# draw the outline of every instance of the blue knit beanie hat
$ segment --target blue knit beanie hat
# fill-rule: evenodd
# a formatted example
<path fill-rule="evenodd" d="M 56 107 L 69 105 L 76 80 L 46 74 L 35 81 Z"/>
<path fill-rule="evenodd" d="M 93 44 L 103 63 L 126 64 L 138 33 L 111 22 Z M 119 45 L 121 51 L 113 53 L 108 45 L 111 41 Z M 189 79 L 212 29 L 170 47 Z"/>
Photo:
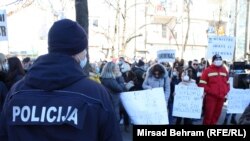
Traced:
<path fill-rule="evenodd" d="M 219 54 L 215 54 L 212 58 L 212 62 L 214 62 L 216 60 L 222 60 L 222 58 Z"/>
<path fill-rule="evenodd" d="M 88 42 L 87 35 L 85 31 L 78 23 L 68 19 L 64 19 L 55 22 L 50 29 L 48 35 L 48 49 L 49 53 L 56 53 L 68 55 L 72 56 L 81 52 L 88 47 Z"/>

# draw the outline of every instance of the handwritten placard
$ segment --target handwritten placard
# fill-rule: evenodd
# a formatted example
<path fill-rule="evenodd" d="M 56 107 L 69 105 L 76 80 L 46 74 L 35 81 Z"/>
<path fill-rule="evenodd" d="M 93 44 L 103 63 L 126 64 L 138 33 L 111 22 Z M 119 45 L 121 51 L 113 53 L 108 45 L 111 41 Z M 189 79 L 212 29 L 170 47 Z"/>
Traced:
<path fill-rule="evenodd" d="M 7 40 L 8 39 L 7 32 L 7 28 L 6 15 L 6 11 L 4 10 L 0 10 L 0 41 Z"/>
<path fill-rule="evenodd" d="M 216 54 L 217 54 L 221 55 L 223 60 L 232 60 L 233 58 L 235 43 L 235 39 L 234 37 L 226 36 L 210 36 L 208 37 L 208 41 L 207 58 L 209 59 Z"/>
<path fill-rule="evenodd" d="M 178 85 L 176 86 L 175 87 L 175 92 L 173 110 L 173 116 L 191 118 L 200 119 L 201 117 L 202 108 L 203 98 L 204 89 L 196 86 L 183 86 Z"/>
<path fill-rule="evenodd" d="M 153 89 L 152 89 L 140 91 L 127 92 L 121 93 L 121 100 L 130 118 L 132 123 L 136 125 L 164 125 L 169 124 L 168 117 L 167 107 L 163 90 L 163 88 L 155 88 Z"/>
<path fill-rule="evenodd" d="M 240 114 L 244 112 L 245 108 L 249 105 L 250 101 L 250 89 L 231 89 L 228 94 L 228 98 L 227 113 L 238 113 Z"/>

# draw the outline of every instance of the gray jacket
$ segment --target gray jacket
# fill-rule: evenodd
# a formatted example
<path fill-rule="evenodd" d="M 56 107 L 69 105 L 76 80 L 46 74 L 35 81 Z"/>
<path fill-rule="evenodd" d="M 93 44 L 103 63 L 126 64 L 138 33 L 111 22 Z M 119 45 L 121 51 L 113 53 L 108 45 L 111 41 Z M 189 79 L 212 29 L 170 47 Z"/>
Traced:
<path fill-rule="evenodd" d="M 142 84 L 143 89 L 150 89 L 159 87 L 163 87 L 165 95 L 165 99 L 167 103 L 170 96 L 170 80 L 168 76 L 168 73 L 164 66 L 160 64 L 157 64 L 164 68 L 165 72 L 164 76 L 160 78 L 155 78 L 152 73 L 152 68 L 154 65 L 150 67 L 147 71 L 145 81 L 144 79 L 143 86 Z M 155 65 L 157 65 L 156 63 Z"/>

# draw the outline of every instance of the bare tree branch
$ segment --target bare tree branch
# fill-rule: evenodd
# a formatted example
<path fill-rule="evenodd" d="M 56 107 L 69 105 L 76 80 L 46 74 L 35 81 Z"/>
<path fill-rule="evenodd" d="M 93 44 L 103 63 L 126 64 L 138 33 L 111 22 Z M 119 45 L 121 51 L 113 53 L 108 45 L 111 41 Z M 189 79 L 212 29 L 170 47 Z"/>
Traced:
<path fill-rule="evenodd" d="M 116 7 L 113 3 L 110 2 L 110 0 L 104 0 L 105 4 L 106 3 L 115 10 L 118 11 L 120 11 L 120 7 Z M 116 5 L 118 4 L 118 1 L 115 2 L 117 2 Z"/>
<path fill-rule="evenodd" d="M 20 5 L 19 3 L 16 9 L 11 11 L 7 13 L 7 16 L 10 16 L 22 10 L 23 9 L 28 7 L 34 3 L 34 0 L 26 0 L 25 2 L 24 0 L 24 4 L 22 1 L 16 1 L 20 3 Z"/>
<path fill-rule="evenodd" d="M 105 32 L 93 31 L 94 33 L 102 35 L 108 40 L 112 42 L 113 44 L 113 40 L 112 37 L 111 37 Z"/>
<path fill-rule="evenodd" d="M 167 26 L 171 34 L 174 38 L 175 42 L 176 45 L 178 50 L 179 50 L 179 47 L 177 39 L 174 33 L 174 31 L 175 25 L 174 28 L 171 29 L 169 26 Z"/>
<path fill-rule="evenodd" d="M 0 6 L 6 6 L 6 7 L 20 2 L 22 0 L 16 0 L 16 1 L 3 5 Z"/>
<path fill-rule="evenodd" d="M 188 25 L 185 38 L 183 49 L 183 53 L 185 51 L 188 40 L 190 27 L 190 7 L 191 1 L 187 2 L 186 0 L 187 4 L 186 2 L 187 16 L 188 22 L 187 20 L 188 24 L 187 22 Z"/>
<path fill-rule="evenodd" d="M 126 40 L 125 44 L 128 44 L 132 39 L 142 36 L 142 34 L 137 34 L 139 35 L 135 35 L 131 37 Z"/>

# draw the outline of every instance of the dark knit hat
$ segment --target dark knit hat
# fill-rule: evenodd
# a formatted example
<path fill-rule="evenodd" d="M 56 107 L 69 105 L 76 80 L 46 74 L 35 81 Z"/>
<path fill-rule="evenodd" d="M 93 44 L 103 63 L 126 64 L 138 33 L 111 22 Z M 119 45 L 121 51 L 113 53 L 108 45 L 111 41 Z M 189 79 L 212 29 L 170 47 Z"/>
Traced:
<path fill-rule="evenodd" d="M 146 64 L 141 60 L 139 60 L 137 64 L 138 67 L 144 66 Z"/>
<path fill-rule="evenodd" d="M 88 42 L 87 35 L 84 29 L 77 23 L 71 20 L 67 19 L 63 19 L 55 22 L 50 29 L 48 35 L 48 49 L 49 53 L 58 53 L 68 55 L 73 55 L 77 54 L 81 52 L 88 47 Z"/>
<path fill-rule="evenodd" d="M 222 60 L 222 58 L 219 54 L 215 54 L 212 58 L 212 62 L 213 62 L 218 59 Z"/>

